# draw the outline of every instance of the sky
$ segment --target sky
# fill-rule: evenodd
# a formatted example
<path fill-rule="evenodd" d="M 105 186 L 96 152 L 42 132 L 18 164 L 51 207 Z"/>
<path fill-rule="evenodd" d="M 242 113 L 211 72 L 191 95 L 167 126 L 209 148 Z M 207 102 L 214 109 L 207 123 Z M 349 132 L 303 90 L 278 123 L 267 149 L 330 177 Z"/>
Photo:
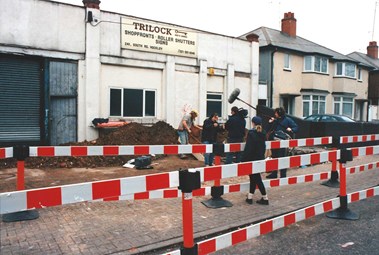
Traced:
<path fill-rule="evenodd" d="M 237 37 L 263 26 L 274 29 L 281 30 L 281 20 L 286 12 L 293 12 L 297 21 L 297 35 L 308 40 L 343 54 L 355 52 L 367 53 L 367 47 L 370 41 L 379 41 L 379 0 L 247 0 L 192 0 L 188 1 L 174 0 L 101 0 L 100 9 L 106 11 L 114 12 L 192 28 L 233 37 Z M 53 0 L 57 2 L 63 2 L 83 6 L 82 0 Z"/>

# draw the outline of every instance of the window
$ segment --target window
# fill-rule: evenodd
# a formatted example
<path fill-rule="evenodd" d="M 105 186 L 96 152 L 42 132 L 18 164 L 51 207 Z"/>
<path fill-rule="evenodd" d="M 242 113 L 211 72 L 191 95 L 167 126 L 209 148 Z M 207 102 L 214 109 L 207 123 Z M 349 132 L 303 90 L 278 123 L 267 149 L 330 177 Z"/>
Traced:
<path fill-rule="evenodd" d="M 135 117 L 154 117 L 156 114 L 156 91 L 152 90 L 138 89 L 120 89 L 110 88 L 110 116 Z"/>
<path fill-rule="evenodd" d="M 328 73 L 328 60 L 326 57 L 314 56 L 305 56 L 304 59 L 304 71 L 309 72 L 311 72 Z"/>
<path fill-rule="evenodd" d="M 336 65 L 336 76 L 341 76 L 353 78 L 356 78 L 356 65 L 351 63 L 339 62 L 337 62 Z"/>
<path fill-rule="evenodd" d="M 362 69 L 360 68 L 358 68 L 358 81 L 362 81 Z"/>
<path fill-rule="evenodd" d="M 222 117 L 222 94 L 214 93 L 207 93 L 207 117 L 208 117 L 213 113 L 217 113 L 219 117 Z"/>
<path fill-rule="evenodd" d="M 284 69 L 287 70 L 291 70 L 291 59 L 290 54 L 284 54 Z"/>
<path fill-rule="evenodd" d="M 326 97 L 323 95 L 303 95 L 302 100 L 303 98 L 303 117 L 306 117 L 313 114 L 324 114 L 325 112 L 325 103 Z"/>
<path fill-rule="evenodd" d="M 344 115 L 349 117 L 352 118 L 353 110 L 353 98 L 351 97 L 347 97 L 338 96 L 334 97 L 334 114 Z"/>

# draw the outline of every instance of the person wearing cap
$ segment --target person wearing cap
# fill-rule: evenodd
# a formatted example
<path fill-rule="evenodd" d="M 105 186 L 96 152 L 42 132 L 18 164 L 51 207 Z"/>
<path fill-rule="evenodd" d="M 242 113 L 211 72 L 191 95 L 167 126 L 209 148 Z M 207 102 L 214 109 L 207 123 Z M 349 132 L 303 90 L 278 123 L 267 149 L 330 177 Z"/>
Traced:
<path fill-rule="evenodd" d="M 198 112 L 195 110 L 191 110 L 191 112 L 189 113 L 185 113 L 180 123 L 177 131 L 179 138 L 181 144 L 189 144 L 189 135 L 191 132 L 191 128 L 192 126 L 201 130 L 202 128 L 195 124 L 194 122 L 196 118 L 197 116 L 198 118 Z M 181 153 L 180 158 L 186 158 L 186 156 L 182 154 Z"/>
<path fill-rule="evenodd" d="M 262 119 L 258 116 L 252 117 L 252 129 L 248 133 L 246 143 L 244 150 L 242 154 L 242 158 L 241 162 L 246 162 L 260 160 L 265 160 L 266 142 L 266 133 L 262 126 Z M 257 185 L 262 197 L 257 203 L 263 205 L 268 205 L 269 203 L 268 198 L 265 187 L 262 180 L 261 173 L 255 173 L 249 175 L 250 183 L 249 192 L 247 195 L 246 201 L 249 205 L 253 203 L 253 196 L 255 192 Z"/>

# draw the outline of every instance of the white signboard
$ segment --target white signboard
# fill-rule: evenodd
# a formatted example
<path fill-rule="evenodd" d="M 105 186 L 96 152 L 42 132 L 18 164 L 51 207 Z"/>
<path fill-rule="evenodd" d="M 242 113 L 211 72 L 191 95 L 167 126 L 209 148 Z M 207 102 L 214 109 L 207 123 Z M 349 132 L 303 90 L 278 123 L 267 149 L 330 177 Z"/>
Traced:
<path fill-rule="evenodd" d="M 196 33 L 181 29 L 168 26 L 159 25 L 154 23 L 144 22 L 126 18 L 121 18 L 121 48 L 144 51 L 189 57 L 196 58 L 197 56 L 197 35 Z"/>

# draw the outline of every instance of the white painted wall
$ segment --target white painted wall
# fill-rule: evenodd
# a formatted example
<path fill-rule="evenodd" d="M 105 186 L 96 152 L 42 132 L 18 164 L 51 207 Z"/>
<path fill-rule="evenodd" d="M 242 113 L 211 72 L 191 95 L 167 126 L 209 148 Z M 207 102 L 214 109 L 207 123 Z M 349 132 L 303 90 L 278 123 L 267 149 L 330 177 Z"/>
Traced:
<path fill-rule="evenodd" d="M 0 19 L 0 38 L 1 44 L 12 45 L 17 45 L 18 48 L 31 48 L 43 50 L 47 52 L 50 51 L 61 51 L 61 57 L 64 56 L 63 52 L 72 53 L 85 53 L 85 23 L 83 22 L 85 17 L 85 8 L 72 6 L 63 4 L 36 0 L 0 0 L 0 8 L 1 12 Z"/>
<path fill-rule="evenodd" d="M 256 106 L 258 95 L 258 82 L 259 44 L 216 34 L 201 32 L 197 34 L 198 50 L 198 58 L 192 58 L 123 49 L 121 47 L 121 17 L 129 17 L 124 15 L 47 1 L 35 0 L 0 0 L 0 52 L 13 54 L 18 53 L 63 59 L 78 60 L 78 141 L 91 140 L 97 138 L 97 131 L 91 127 L 92 118 L 109 118 L 109 92 L 111 87 L 134 88 L 149 88 L 157 90 L 157 113 L 156 120 L 164 120 L 176 128 L 185 110 L 197 109 L 200 113 L 197 123 L 201 124 L 206 117 L 206 91 L 213 91 L 222 92 L 224 97 L 224 110 L 225 116 L 230 114 L 230 108 L 234 105 L 247 108 L 243 103 L 237 101 L 231 105 L 227 101 L 230 94 L 236 87 L 241 89 L 241 98 Z M 92 11 L 95 22 L 90 23 L 86 22 L 86 15 L 87 11 Z M 216 75 L 211 77 L 208 73 L 209 68 L 215 68 Z M 245 73 L 245 78 L 235 77 L 235 72 Z M 183 30 L 197 32 L 193 29 L 177 26 Z M 141 21 L 145 20 L 136 18 Z"/>

